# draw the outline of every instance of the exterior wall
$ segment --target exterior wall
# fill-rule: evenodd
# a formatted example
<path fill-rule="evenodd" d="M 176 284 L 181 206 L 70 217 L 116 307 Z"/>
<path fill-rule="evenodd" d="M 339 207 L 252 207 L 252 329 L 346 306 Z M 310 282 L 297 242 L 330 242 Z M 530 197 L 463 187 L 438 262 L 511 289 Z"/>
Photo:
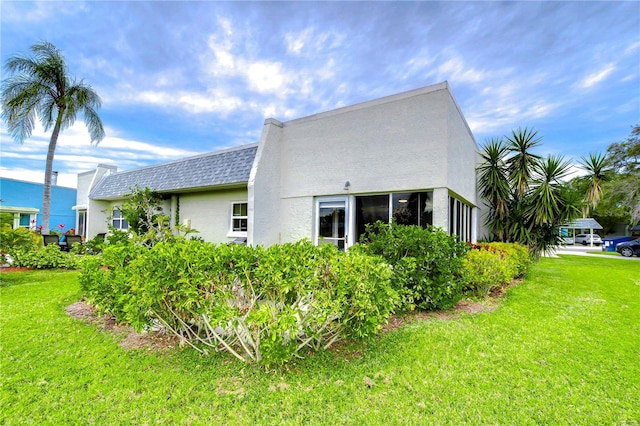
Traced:
<path fill-rule="evenodd" d="M 448 107 L 448 141 L 446 145 L 448 152 L 446 166 L 447 184 L 448 188 L 455 192 L 458 198 L 474 206 L 477 204 L 476 199 L 477 194 L 476 185 L 476 164 L 478 157 L 478 149 L 475 140 L 454 99 L 449 92 Z"/>
<path fill-rule="evenodd" d="M 230 233 L 232 202 L 247 202 L 247 189 L 232 190 L 213 191 L 175 194 L 167 197 L 162 204 L 163 211 L 170 219 L 173 227 L 177 214 L 179 223 L 188 225 L 199 232 L 195 235 L 207 241 L 218 243 L 226 243 L 238 237 Z M 93 238 L 97 233 L 108 233 L 108 220 L 114 207 L 121 205 L 124 199 L 116 200 L 89 200 L 88 209 L 87 239 Z"/>
<path fill-rule="evenodd" d="M 100 233 L 108 233 L 108 219 L 111 215 L 111 207 L 112 203 L 111 201 L 95 200 L 90 200 L 88 204 L 87 213 L 87 232 L 85 238 L 88 240 Z"/>
<path fill-rule="evenodd" d="M 262 134 L 248 183 L 248 236 L 247 243 L 251 245 L 258 244 L 269 245 L 281 242 L 280 221 L 280 202 L 281 198 L 280 177 L 282 151 L 281 147 L 282 133 L 282 123 L 272 119 L 266 119 Z"/>
<path fill-rule="evenodd" d="M 208 192 L 179 194 L 179 220 L 182 225 L 186 223 L 199 232 L 195 236 L 202 237 L 204 240 L 217 243 L 226 243 L 234 240 L 238 236 L 231 233 L 231 224 L 232 204 L 235 202 L 247 202 L 247 189 L 238 189 L 236 190 L 215 191 Z M 169 211 L 165 208 L 165 212 Z"/>
<path fill-rule="evenodd" d="M 435 188 L 433 192 L 433 203 L 434 207 L 433 214 L 433 225 L 441 228 L 445 230 L 445 231 L 449 229 L 449 192 L 447 188 Z"/>
<path fill-rule="evenodd" d="M 344 194 L 344 183 L 350 181 L 350 193 L 363 193 L 443 187 L 447 184 L 446 166 L 448 134 L 448 92 L 443 85 L 441 89 L 411 96 L 393 96 L 359 106 L 349 107 L 285 123 L 282 129 L 281 155 L 281 179 L 282 197 L 312 196 Z"/>
<path fill-rule="evenodd" d="M 117 171 L 117 167 L 113 166 L 100 164 L 95 170 L 78 174 L 77 183 L 76 204 L 72 207 L 76 211 L 75 218 L 76 227 L 79 227 L 79 222 L 78 211 L 86 211 L 86 218 L 87 222 L 85 239 L 90 239 L 99 233 L 108 233 L 107 220 L 111 213 L 104 210 L 110 210 L 110 203 L 98 200 L 90 200 L 89 195 L 91 190 L 104 176 Z"/>
<path fill-rule="evenodd" d="M 9 207 L 26 208 L 25 212 L 33 213 L 33 209 L 37 209 L 36 218 L 33 228 L 37 228 L 42 223 L 42 201 L 44 185 L 36 183 L 4 178 L 0 178 L 0 185 L 2 193 L 2 207 Z M 52 186 L 51 199 L 50 224 L 55 231 L 59 230 L 58 225 L 63 223 L 65 232 L 75 227 L 75 215 L 72 208 L 76 200 L 76 189 L 57 186 Z M 43 233 L 48 233 L 49 230 L 43 230 Z"/>
<path fill-rule="evenodd" d="M 280 219 L 281 226 L 279 234 L 279 242 L 287 242 L 298 241 L 302 239 L 312 239 L 314 228 L 314 210 L 315 212 L 314 197 L 303 197 L 289 198 L 281 200 L 282 209 Z"/>
<path fill-rule="evenodd" d="M 470 205 L 476 206 L 475 172 L 477 149 L 474 139 L 446 83 L 282 123 L 269 119 L 265 124 L 249 187 L 249 204 L 251 212 L 249 243 L 266 245 L 305 238 L 313 238 L 314 224 L 314 196 L 352 196 L 348 199 L 353 205 L 353 195 L 434 190 L 434 224 L 448 230 L 448 196 L 450 190 Z M 351 185 L 345 190 L 347 180 Z"/>

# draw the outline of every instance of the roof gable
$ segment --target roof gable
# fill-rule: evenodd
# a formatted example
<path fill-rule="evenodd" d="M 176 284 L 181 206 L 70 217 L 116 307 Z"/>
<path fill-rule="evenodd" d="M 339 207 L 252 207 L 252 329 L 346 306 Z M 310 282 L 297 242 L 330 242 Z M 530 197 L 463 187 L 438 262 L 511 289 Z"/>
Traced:
<path fill-rule="evenodd" d="M 89 197 L 93 199 L 116 199 L 131 191 L 136 185 L 141 188 L 147 187 L 153 191 L 162 192 L 182 192 L 219 186 L 247 183 L 258 146 L 253 144 L 241 147 L 202 155 L 162 164 L 111 174 L 103 178 L 90 192 Z"/>

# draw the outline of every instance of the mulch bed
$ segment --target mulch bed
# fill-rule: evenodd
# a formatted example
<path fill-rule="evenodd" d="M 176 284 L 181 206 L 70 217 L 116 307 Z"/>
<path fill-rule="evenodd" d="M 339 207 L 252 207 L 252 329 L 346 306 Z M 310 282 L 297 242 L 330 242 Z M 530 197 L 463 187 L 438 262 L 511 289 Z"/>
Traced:
<path fill-rule="evenodd" d="M 179 339 L 175 336 L 162 331 L 153 331 L 138 333 L 130 326 L 117 324 L 114 317 L 109 315 L 98 315 L 95 308 L 82 300 L 66 307 L 66 313 L 71 317 L 82 320 L 88 324 L 95 325 L 104 331 L 113 333 L 117 336 L 121 337 L 120 346 L 126 349 L 145 349 L 153 351 L 163 351 L 174 348 L 178 345 Z"/>
<path fill-rule="evenodd" d="M 24 267 L 23 267 L 4 266 L 0 268 L 0 273 L 11 272 L 24 272 L 31 271 L 32 269 Z"/>
<path fill-rule="evenodd" d="M 162 351 L 175 348 L 179 345 L 179 338 L 162 330 L 137 333 L 131 326 L 116 324 L 114 316 L 104 315 L 98 315 L 95 308 L 82 300 L 66 307 L 66 312 L 69 316 L 97 326 L 104 331 L 111 332 L 121 337 L 120 346 L 126 349 L 145 349 L 153 351 Z M 386 333 L 397 329 L 405 325 L 418 321 L 441 320 L 451 320 L 459 318 L 463 314 L 475 314 L 493 311 L 499 307 L 505 289 L 499 289 L 483 301 L 461 300 L 452 310 L 427 312 L 421 311 L 415 311 L 402 315 L 390 317 L 388 323 L 383 327 L 382 332 Z M 334 345 L 333 351 L 341 352 L 342 344 Z M 349 355 L 359 357 L 358 353 Z"/>

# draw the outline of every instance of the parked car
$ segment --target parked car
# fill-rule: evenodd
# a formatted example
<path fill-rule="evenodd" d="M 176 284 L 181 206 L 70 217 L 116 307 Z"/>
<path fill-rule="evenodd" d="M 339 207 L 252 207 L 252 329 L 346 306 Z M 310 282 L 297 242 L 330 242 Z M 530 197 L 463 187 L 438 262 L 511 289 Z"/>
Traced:
<path fill-rule="evenodd" d="M 561 244 L 564 245 L 573 245 L 574 243 L 574 239 L 571 237 L 565 236 L 567 237 L 560 237 Z"/>
<path fill-rule="evenodd" d="M 576 235 L 574 240 L 576 245 L 577 244 L 588 245 L 592 243 L 596 246 L 600 246 L 602 244 L 602 240 L 598 234 L 579 234 L 577 235 Z"/>
<path fill-rule="evenodd" d="M 616 247 L 616 251 L 625 257 L 631 257 L 634 255 L 640 256 L 640 238 L 635 240 L 619 243 Z"/>

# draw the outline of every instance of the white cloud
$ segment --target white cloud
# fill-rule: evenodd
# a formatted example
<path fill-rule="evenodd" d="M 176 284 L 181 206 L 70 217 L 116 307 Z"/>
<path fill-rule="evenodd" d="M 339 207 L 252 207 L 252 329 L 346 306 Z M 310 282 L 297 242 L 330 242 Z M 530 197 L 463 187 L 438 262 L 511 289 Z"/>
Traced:
<path fill-rule="evenodd" d="M 246 76 L 251 89 L 259 93 L 282 93 L 286 83 L 285 80 L 285 73 L 281 63 L 275 62 L 257 62 L 248 65 Z"/>
<path fill-rule="evenodd" d="M 0 177 L 42 184 L 44 181 L 44 171 L 40 171 L 21 168 L 8 168 L 0 165 Z M 77 175 L 72 173 L 59 173 L 57 183 L 58 186 L 73 188 L 77 188 Z"/>
<path fill-rule="evenodd" d="M 640 49 L 640 41 L 636 41 L 638 42 L 633 43 L 626 48 L 623 53 L 624 56 L 629 56 L 634 54 L 636 50 Z"/>
<path fill-rule="evenodd" d="M 486 74 L 466 64 L 461 57 L 455 55 L 439 66 L 438 71 L 442 79 L 452 81 L 458 83 L 477 83 L 482 81 L 486 78 Z"/>
<path fill-rule="evenodd" d="M 578 83 L 578 87 L 585 89 L 589 89 L 603 81 L 616 70 L 615 64 L 609 63 L 601 69 L 590 74 L 585 77 Z"/>
<path fill-rule="evenodd" d="M 288 52 L 296 55 L 300 54 L 302 50 L 309 41 L 312 34 L 314 30 L 313 28 L 308 28 L 300 32 L 294 33 L 287 33 L 284 35 L 287 44 L 287 48 Z"/>
<path fill-rule="evenodd" d="M 88 10 L 84 1 L 74 1 L 70 7 L 66 7 L 51 1 L 19 2 L 4 1 L 2 4 L 2 20 L 5 22 L 42 22 L 54 19 L 61 19 L 61 15 L 73 15 Z"/>
<path fill-rule="evenodd" d="M 121 170 L 125 170 L 151 164 L 197 155 L 202 152 L 172 147 L 161 146 L 120 137 L 115 129 L 105 128 L 107 135 L 99 145 L 95 146 L 91 145 L 84 124 L 77 121 L 73 126 L 61 133 L 54 158 L 54 170 L 60 170 L 58 181 L 60 185 L 72 187 L 76 187 L 76 174 L 85 171 L 91 170 L 101 163 L 117 165 Z M 33 137 L 21 144 L 11 144 L 3 143 L 7 136 L 3 129 L 2 138 L 2 167 L 0 167 L 0 176 L 38 182 L 43 182 L 49 134 L 45 132 L 41 125 L 37 124 L 33 133 Z M 33 163 L 33 169 L 27 169 L 23 167 L 25 163 Z"/>
<path fill-rule="evenodd" d="M 284 33 L 284 37 L 288 53 L 297 56 L 316 56 L 321 52 L 335 49 L 341 46 L 346 37 L 344 33 L 336 31 L 319 32 L 312 26 L 301 31 Z"/>

